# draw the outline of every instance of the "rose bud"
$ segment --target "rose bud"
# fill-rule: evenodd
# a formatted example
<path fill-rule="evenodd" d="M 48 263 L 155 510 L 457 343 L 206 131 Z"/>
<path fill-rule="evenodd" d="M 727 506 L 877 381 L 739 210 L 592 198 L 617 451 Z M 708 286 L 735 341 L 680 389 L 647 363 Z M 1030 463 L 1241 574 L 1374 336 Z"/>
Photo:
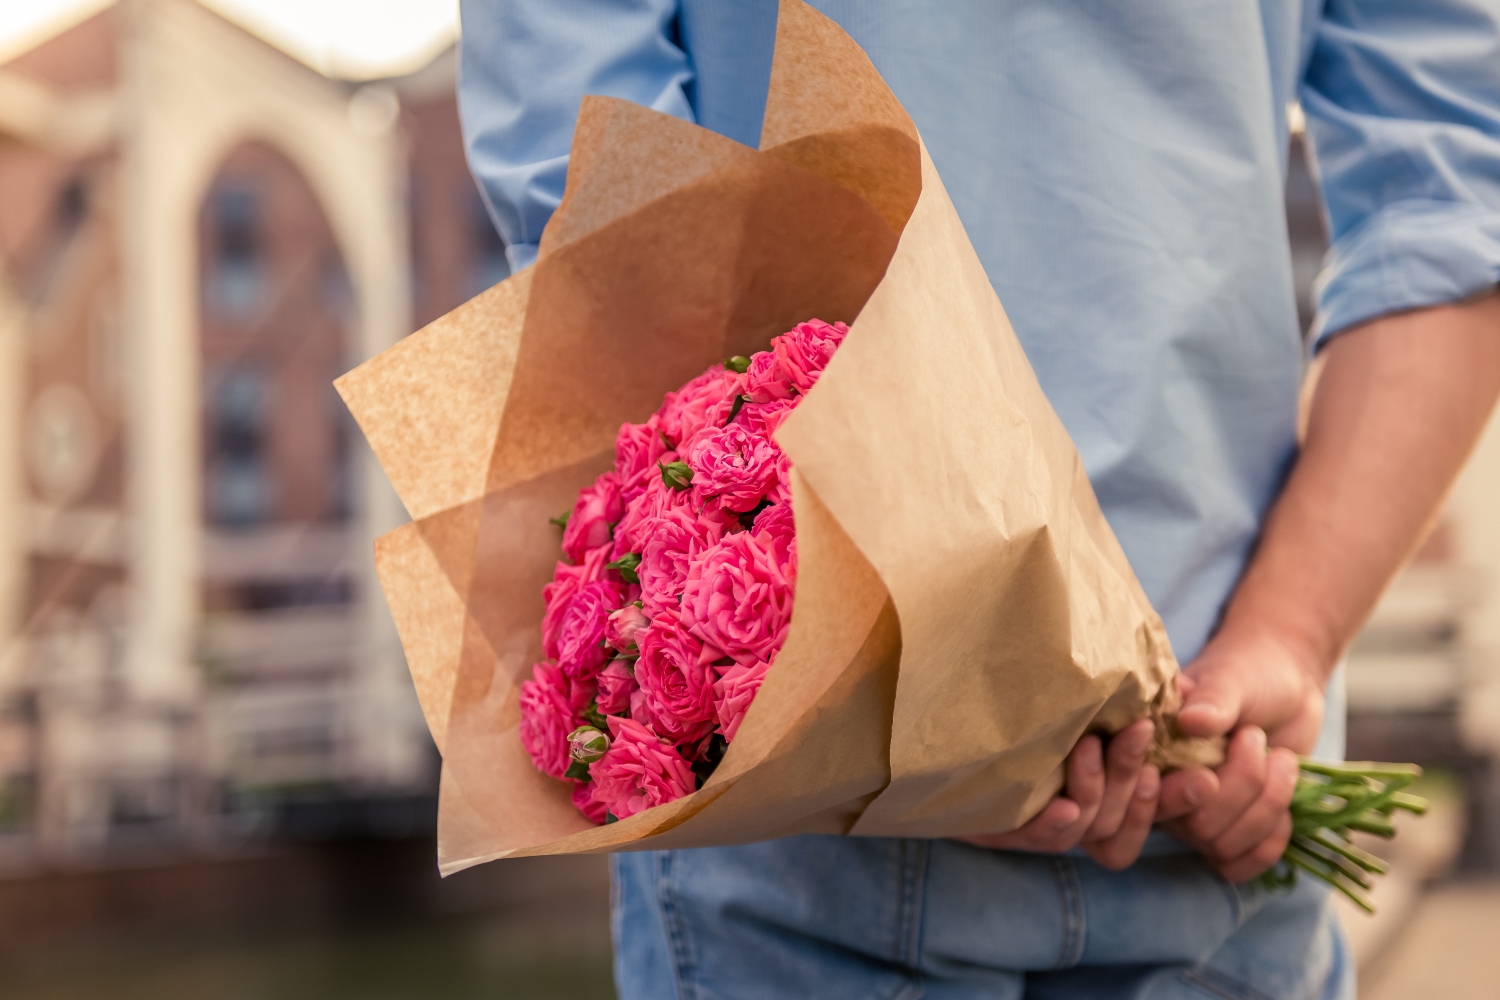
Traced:
<path fill-rule="evenodd" d="M 642 628 L 649 624 L 650 619 L 641 608 L 631 604 L 612 612 L 608 617 L 605 628 L 605 639 L 608 644 L 621 653 L 630 653 L 636 650 L 635 634 Z"/>
<path fill-rule="evenodd" d="M 610 745 L 609 737 L 597 728 L 585 725 L 577 728 L 569 735 L 570 754 L 573 760 L 585 764 L 590 764 L 602 757 Z"/>
<path fill-rule="evenodd" d="M 675 461 L 670 463 L 658 463 L 664 483 L 673 489 L 680 492 L 689 488 L 693 478 L 693 469 L 683 461 Z"/>

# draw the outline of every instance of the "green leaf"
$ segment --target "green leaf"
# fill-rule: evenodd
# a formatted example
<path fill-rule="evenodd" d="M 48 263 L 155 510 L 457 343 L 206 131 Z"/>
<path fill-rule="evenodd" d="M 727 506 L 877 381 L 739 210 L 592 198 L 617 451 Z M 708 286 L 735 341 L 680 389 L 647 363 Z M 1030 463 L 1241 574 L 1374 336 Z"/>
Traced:
<path fill-rule="evenodd" d="M 563 777 L 575 780 L 585 781 L 590 780 L 589 765 L 575 760 L 570 765 Z"/>
<path fill-rule="evenodd" d="M 598 709 L 596 700 L 591 699 L 587 707 L 584 712 L 584 716 L 591 725 L 602 732 L 607 733 L 608 727 L 606 718 Z"/>
<path fill-rule="evenodd" d="M 730 412 L 725 422 L 725 426 L 732 422 L 740 411 L 744 404 L 749 401 L 749 396 L 741 394 L 734 397 L 734 401 Z"/>
<path fill-rule="evenodd" d="M 559 516 L 548 519 L 550 523 L 561 529 L 565 529 L 569 520 L 571 514 L 571 510 Z"/>
<path fill-rule="evenodd" d="M 604 823 L 606 825 L 613 823 L 618 822 L 618 817 L 606 811 Z"/>
<path fill-rule="evenodd" d="M 627 553 L 619 559 L 606 564 L 604 568 L 618 571 L 623 579 L 630 584 L 639 584 L 639 578 L 636 571 L 641 561 L 640 555 L 633 553 Z"/>
<path fill-rule="evenodd" d="M 734 356 L 725 360 L 724 365 L 724 369 L 743 374 L 747 371 L 750 364 L 750 358 L 743 356 Z"/>
<path fill-rule="evenodd" d="M 671 488 L 679 492 L 688 489 L 693 479 L 693 470 L 685 462 L 679 461 L 668 463 L 658 463 L 664 483 Z"/>

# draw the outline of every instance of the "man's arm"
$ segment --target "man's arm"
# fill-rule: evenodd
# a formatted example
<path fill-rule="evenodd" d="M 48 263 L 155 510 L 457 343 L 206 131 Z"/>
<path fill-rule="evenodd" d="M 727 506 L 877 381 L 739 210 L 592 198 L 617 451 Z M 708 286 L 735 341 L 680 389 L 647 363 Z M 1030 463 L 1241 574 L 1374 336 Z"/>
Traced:
<path fill-rule="evenodd" d="M 1292 752 L 1310 750 L 1321 720 L 1323 682 L 1390 579 L 1424 534 L 1493 406 L 1500 372 L 1500 308 L 1493 293 L 1500 278 L 1500 25 L 1492 0 L 1324 0 L 1298 90 L 1315 152 L 1332 245 L 1319 280 L 1316 341 L 1324 368 L 1312 400 L 1305 446 L 1263 530 L 1259 547 L 1224 615 L 1222 627 L 1186 674 L 1198 683 L 1181 716 L 1185 729 L 1203 735 L 1224 733 L 1241 723 L 1217 789 L 1189 803 L 1185 785 L 1208 777 L 1203 772 L 1183 774 L 1164 782 L 1161 816 L 1178 817 L 1169 828 L 1202 851 L 1230 878 L 1248 878 L 1270 865 L 1284 848 L 1288 827 L 1285 806 L 1297 777 Z M 1271 745 L 1288 748 L 1265 754 L 1266 731 Z"/>
<path fill-rule="evenodd" d="M 1311 750 L 1322 722 L 1324 688 L 1331 672 L 1389 582 L 1425 535 L 1500 397 L 1500 295 L 1492 293 L 1477 301 L 1386 316 L 1338 335 L 1324 351 L 1302 451 L 1216 635 L 1186 672 L 1191 687 L 1178 721 L 1190 735 L 1214 736 L 1239 728 L 1211 787 L 1203 770 L 1173 774 L 1163 782 L 1162 811 L 1174 833 L 1207 856 L 1231 882 L 1251 878 L 1279 859 L 1291 832 L 1287 808 L 1297 775 L 1296 754 Z"/>
<path fill-rule="evenodd" d="M 588 93 L 618 97 L 692 121 L 694 112 L 685 93 L 693 75 L 687 55 L 674 40 L 678 0 L 462 0 L 458 103 L 468 162 L 493 221 L 505 242 L 512 272 L 533 263 L 541 233 L 562 197 L 572 136 L 581 98 Z"/>

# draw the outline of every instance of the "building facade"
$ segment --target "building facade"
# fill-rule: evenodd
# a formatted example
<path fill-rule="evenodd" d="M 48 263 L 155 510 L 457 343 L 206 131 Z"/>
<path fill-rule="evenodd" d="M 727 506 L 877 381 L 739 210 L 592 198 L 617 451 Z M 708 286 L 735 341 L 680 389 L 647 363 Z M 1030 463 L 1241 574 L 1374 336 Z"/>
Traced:
<path fill-rule="evenodd" d="M 124 0 L 0 66 L 0 839 L 15 855 L 83 856 L 121 844 L 218 837 L 288 799 L 404 796 L 431 791 L 434 757 L 371 566 L 371 541 L 405 516 L 330 385 L 334 377 L 504 276 L 504 256 L 465 168 L 453 94 L 453 53 L 407 78 L 358 84 L 328 79 L 190 0 Z"/>

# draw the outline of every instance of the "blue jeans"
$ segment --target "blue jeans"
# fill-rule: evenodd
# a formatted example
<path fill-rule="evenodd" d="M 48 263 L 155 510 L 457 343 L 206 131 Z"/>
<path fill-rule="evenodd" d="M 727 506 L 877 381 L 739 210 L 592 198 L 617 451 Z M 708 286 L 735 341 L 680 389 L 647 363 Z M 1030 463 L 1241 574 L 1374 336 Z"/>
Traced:
<path fill-rule="evenodd" d="M 1219 1000 L 1354 1000 L 1352 964 L 1323 887 L 1304 877 L 1290 894 L 1223 882 L 1195 853 L 1152 853 L 1124 872 L 1110 872 L 1083 857 L 994 852 L 950 841 L 809 836 L 738 847 L 625 854 L 613 858 L 613 929 L 620 1000 L 721 1000 L 763 998 L 980 1000 L 1107 998 L 1215 998 Z"/>

